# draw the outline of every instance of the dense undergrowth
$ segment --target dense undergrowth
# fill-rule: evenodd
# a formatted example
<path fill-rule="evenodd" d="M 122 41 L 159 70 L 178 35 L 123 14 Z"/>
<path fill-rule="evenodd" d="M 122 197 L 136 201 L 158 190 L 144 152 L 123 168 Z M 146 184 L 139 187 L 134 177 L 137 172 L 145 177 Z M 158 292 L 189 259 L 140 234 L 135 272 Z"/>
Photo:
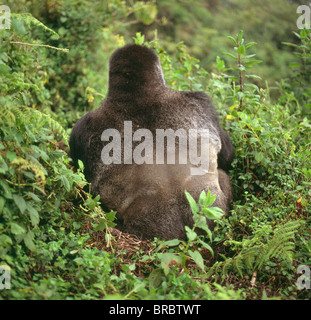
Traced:
<path fill-rule="evenodd" d="M 12 29 L 0 31 L 0 138 L 0 265 L 9 265 L 11 272 L 11 289 L 2 289 L 0 295 L 1 299 L 97 299 L 106 298 L 135 299 L 257 299 L 268 298 L 291 299 L 311 299 L 310 290 L 297 288 L 297 267 L 301 265 L 311 267 L 310 213 L 311 205 L 311 172 L 310 69 L 311 45 L 310 32 L 303 30 L 296 34 L 301 42 L 295 46 L 293 78 L 279 81 L 280 98 L 275 102 L 270 99 L 269 88 L 255 75 L 249 74 L 252 65 L 260 62 L 248 50 L 257 51 L 253 42 L 245 42 L 243 32 L 228 38 L 232 45 L 232 52 L 219 52 L 214 72 L 210 73 L 201 68 L 198 60 L 190 56 L 182 43 L 175 44 L 175 56 L 169 56 L 161 45 L 161 38 L 146 42 L 140 33 L 133 39 L 114 36 L 113 22 L 105 20 L 98 34 L 95 28 L 91 39 L 83 36 L 89 33 L 87 27 L 73 23 L 84 14 L 85 7 L 68 8 L 60 6 L 47 6 L 44 25 L 30 14 L 15 14 L 12 18 Z M 236 152 L 233 167 L 230 173 L 234 191 L 234 200 L 230 216 L 217 221 L 216 230 L 204 239 L 189 231 L 188 242 L 173 241 L 165 242 L 158 239 L 152 242 L 142 241 L 113 229 L 114 212 L 101 212 L 98 197 L 90 196 L 82 169 L 74 172 L 69 154 L 68 139 L 72 126 L 86 109 L 96 108 L 105 93 L 107 82 L 106 72 L 108 58 L 114 48 L 132 41 L 149 46 L 156 50 L 160 58 L 168 85 L 177 90 L 203 90 L 212 96 L 223 126 L 232 138 Z M 113 16 L 119 22 L 136 13 L 135 19 L 152 19 L 154 8 L 140 3 L 130 14 L 123 1 L 112 1 L 110 7 L 105 9 L 106 17 Z M 224 55 L 232 60 L 230 65 L 224 64 Z M 97 7 L 92 7 L 88 14 L 95 14 Z M 60 22 L 70 21 L 65 27 L 60 27 Z M 97 60 L 88 64 L 96 54 Z M 91 50 L 95 39 L 98 45 Z"/>

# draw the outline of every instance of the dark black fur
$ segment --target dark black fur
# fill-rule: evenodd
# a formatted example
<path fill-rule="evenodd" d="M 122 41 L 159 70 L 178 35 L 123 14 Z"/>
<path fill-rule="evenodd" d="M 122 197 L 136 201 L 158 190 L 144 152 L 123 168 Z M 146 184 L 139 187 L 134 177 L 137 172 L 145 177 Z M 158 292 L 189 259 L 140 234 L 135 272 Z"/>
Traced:
<path fill-rule="evenodd" d="M 170 89 L 166 84 L 157 55 L 150 49 L 144 46 L 128 45 L 115 51 L 110 59 L 109 80 L 109 88 L 107 96 L 99 109 L 87 113 L 77 122 L 72 131 L 70 139 L 71 156 L 76 167 L 79 158 L 84 162 L 86 179 L 91 182 L 92 191 L 94 195 L 100 194 L 104 208 L 116 211 L 120 230 L 148 239 L 155 237 L 167 239 L 178 238 L 185 238 L 185 225 L 193 225 L 191 210 L 184 194 L 185 189 L 197 199 L 201 191 L 210 189 L 212 194 L 216 194 L 216 201 L 214 205 L 220 207 L 227 213 L 231 199 L 231 189 L 229 177 L 225 171 L 229 168 L 233 157 L 233 148 L 229 137 L 220 127 L 218 119 L 209 97 L 204 92 L 181 92 Z M 210 161 L 209 172 L 202 176 L 190 176 L 190 165 L 174 164 L 176 165 L 136 164 L 118 164 L 104 165 L 101 159 L 101 152 L 105 143 L 101 140 L 101 133 L 106 129 L 113 128 L 123 132 L 124 121 L 133 121 L 133 132 L 139 128 L 149 129 L 155 137 L 155 129 L 185 129 L 200 128 L 209 129 L 215 139 L 216 143 L 210 145 Z"/>

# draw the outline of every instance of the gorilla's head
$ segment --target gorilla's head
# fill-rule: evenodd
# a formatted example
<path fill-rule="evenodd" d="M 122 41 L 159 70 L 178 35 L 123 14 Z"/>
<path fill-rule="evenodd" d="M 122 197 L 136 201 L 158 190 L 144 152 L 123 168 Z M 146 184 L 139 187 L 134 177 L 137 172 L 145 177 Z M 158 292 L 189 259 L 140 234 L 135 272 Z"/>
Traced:
<path fill-rule="evenodd" d="M 111 56 L 109 64 L 109 94 L 119 94 L 123 93 L 136 95 L 151 91 L 154 92 L 166 85 L 161 66 L 158 58 L 155 52 L 145 46 L 130 44 L 116 50 Z"/>

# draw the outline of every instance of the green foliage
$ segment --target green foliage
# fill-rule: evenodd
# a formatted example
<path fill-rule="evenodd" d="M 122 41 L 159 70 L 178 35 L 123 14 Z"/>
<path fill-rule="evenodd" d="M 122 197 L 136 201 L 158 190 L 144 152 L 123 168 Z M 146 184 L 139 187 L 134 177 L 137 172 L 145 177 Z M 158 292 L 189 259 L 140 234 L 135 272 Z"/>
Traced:
<path fill-rule="evenodd" d="M 212 233 L 207 223 L 207 219 L 212 220 L 220 219 L 224 214 L 220 208 L 216 207 L 210 207 L 214 202 L 216 198 L 215 194 L 212 197 L 209 190 L 207 195 L 203 189 L 200 195 L 198 205 L 191 195 L 186 190 L 185 193 L 193 215 L 193 221 L 194 223 L 192 228 L 185 226 L 187 242 L 176 239 L 166 241 L 159 246 L 158 250 L 168 247 L 172 247 L 179 246 L 180 250 L 181 250 L 178 255 L 168 252 L 169 253 L 160 254 L 159 257 L 163 271 L 166 276 L 169 272 L 170 265 L 181 264 L 187 273 L 189 272 L 186 264 L 190 257 L 201 270 L 204 271 L 205 267 L 203 258 L 200 252 L 196 248 L 198 245 L 206 249 L 213 254 L 213 250 L 203 235 L 198 233 L 198 228 L 204 231 L 208 237 L 209 241 L 212 242 Z M 194 251 L 189 249 L 191 248 L 195 249 Z"/>
<path fill-rule="evenodd" d="M 292 112 L 300 112 L 304 115 L 311 115 L 311 98 L 310 100 L 311 93 L 310 85 L 311 77 L 311 31 L 308 29 L 303 29 L 298 33 L 294 32 L 295 36 L 300 40 L 298 44 L 286 42 L 282 44 L 292 47 L 296 50 L 294 53 L 296 60 L 288 66 L 294 70 L 294 73 L 289 83 L 284 81 L 280 83 L 281 88 L 284 92 L 280 100 L 290 104 Z M 298 106 L 301 105 L 301 108 Z"/>
<path fill-rule="evenodd" d="M 125 30 L 127 25 L 141 22 L 147 25 L 154 21 L 157 10 L 153 1 L 146 3 L 142 1 L 132 1 L 120 0 L 91 2 L 87 3 L 83 0 L 61 0 L 53 1 L 43 0 L 39 7 L 35 1 L 29 4 L 28 9 L 46 25 L 47 30 L 55 30 L 60 37 L 56 39 L 55 34 L 51 36 L 47 33 L 41 34 L 44 41 L 60 48 L 70 48 L 69 52 L 65 55 L 56 51 L 48 51 L 48 59 L 53 60 L 53 68 L 49 68 L 46 86 L 58 110 L 62 109 L 66 112 L 73 109 L 86 110 L 93 106 L 93 102 L 98 104 L 107 90 L 107 66 L 109 57 L 113 50 L 124 43 L 113 33 L 121 33 Z M 98 99 L 90 99 L 87 93 L 88 88 L 100 94 Z"/>
<path fill-rule="evenodd" d="M 255 42 L 251 42 L 244 44 L 243 32 L 241 31 L 236 35 L 236 39 L 230 36 L 228 37 L 233 44 L 234 48 L 235 54 L 224 52 L 225 55 L 234 60 L 236 64 L 233 69 L 238 75 L 229 76 L 229 78 L 232 82 L 232 93 L 229 93 L 228 98 L 232 98 L 232 103 L 239 104 L 239 110 L 243 110 L 245 104 L 250 105 L 260 105 L 259 97 L 259 88 L 255 84 L 251 83 L 245 83 L 243 78 L 252 79 L 261 79 L 259 76 L 251 74 L 246 74 L 247 69 L 251 67 L 256 63 L 262 62 L 263 61 L 254 59 L 256 54 L 246 54 L 249 48 L 256 44 Z M 226 69 L 227 71 L 231 69 Z M 219 70 L 223 69 L 223 67 Z"/>
<path fill-rule="evenodd" d="M 212 1 L 198 0 L 190 1 L 168 0 L 157 0 L 158 14 L 157 18 L 151 26 L 146 27 L 135 24 L 132 28 L 145 34 L 147 39 L 152 39 L 153 29 L 157 28 L 159 37 L 169 53 L 173 54 L 175 49 L 174 43 L 183 41 L 189 49 L 189 54 L 201 60 L 201 65 L 210 72 L 214 71 L 216 67 L 216 58 L 222 52 L 230 50 L 230 44 L 226 40 L 228 35 L 235 35 L 242 29 L 247 38 L 257 43 L 256 54 L 264 63 L 255 66 L 252 72 L 268 82 L 269 86 L 275 86 L 275 81 L 289 77 L 291 73 L 288 66 L 292 58 L 290 48 L 284 48 L 281 42 L 286 41 L 296 42 L 291 32 L 296 25 L 297 16 L 296 12 L 298 4 L 292 1 L 280 0 L 271 1 L 267 0 L 256 2 L 249 0 L 222 0 Z M 272 91 L 272 98 L 278 97 L 279 91 Z M 230 62 L 225 57 L 225 63 Z"/>
<path fill-rule="evenodd" d="M 295 246 L 293 242 L 299 226 L 299 221 L 289 221 L 279 226 L 276 226 L 274 233 L 270 226 L 264 226 L 255 232 L 254 236 L 250 239 L 243 239 L 242 241 L 228 240 L 228 244 L 241 248 L 238 254 L 232 258 L 228 258 L 221 262 L 217 261 L 208 271 L 208 276 L 214 275 L 221 276 L 223 279 L 232 270 L 238 273 L 242 278 L 244 274 L 249 274 L 262 269 L 264 265 L 268 263 L 272 259 L 277 259 L 292 262 Z M 273 232 L 272 237 L 269 235 Z M 270 240 L 266 240 L 269 236 Z"/>

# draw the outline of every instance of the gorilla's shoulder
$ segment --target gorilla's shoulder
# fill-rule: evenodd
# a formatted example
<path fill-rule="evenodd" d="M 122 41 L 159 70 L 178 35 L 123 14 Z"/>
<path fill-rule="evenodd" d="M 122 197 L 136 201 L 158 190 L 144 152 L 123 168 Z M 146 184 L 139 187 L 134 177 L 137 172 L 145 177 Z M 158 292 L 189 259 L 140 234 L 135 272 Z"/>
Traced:
<path fill-rule="evenodd" d="M 202 91 L 181 91 L 181 95 L 186 98 L 186 99 L 191 101 L 195 101 L 201 105 L 212 105 L 212 101 L 211 97 L 204 92 Z"/>
<path fill-rule="evenodd" d="M 181 91 L 181 94 L 185 101 L 196 107 L 203 112 L 207 111 L 210 112 L 214 113 L 215 112 L 212 100 L 212 98 L 204 92 L 200 91 Z"/>
<path fill-rule="evenodd" d="M 201 91 L 182 91 L 181 93 L 185 96 L 192 99 L 196 99 L 204 101 L 210 101 L 211 99 L 205 92 Z"/>
<path fill-rule="evenodd" d="M 69 141 L 71 157 L 72 157 L 74 161 L 80 155 L 80 151 L 87 145 L 85 143 L 88 139 L 88 135 L 90 134 L 90 130 L 89 129 L 91 125 L 92 119 L 91 112 L 88 112 L 79 119 L 74 126 L 71 132 Z"/>

